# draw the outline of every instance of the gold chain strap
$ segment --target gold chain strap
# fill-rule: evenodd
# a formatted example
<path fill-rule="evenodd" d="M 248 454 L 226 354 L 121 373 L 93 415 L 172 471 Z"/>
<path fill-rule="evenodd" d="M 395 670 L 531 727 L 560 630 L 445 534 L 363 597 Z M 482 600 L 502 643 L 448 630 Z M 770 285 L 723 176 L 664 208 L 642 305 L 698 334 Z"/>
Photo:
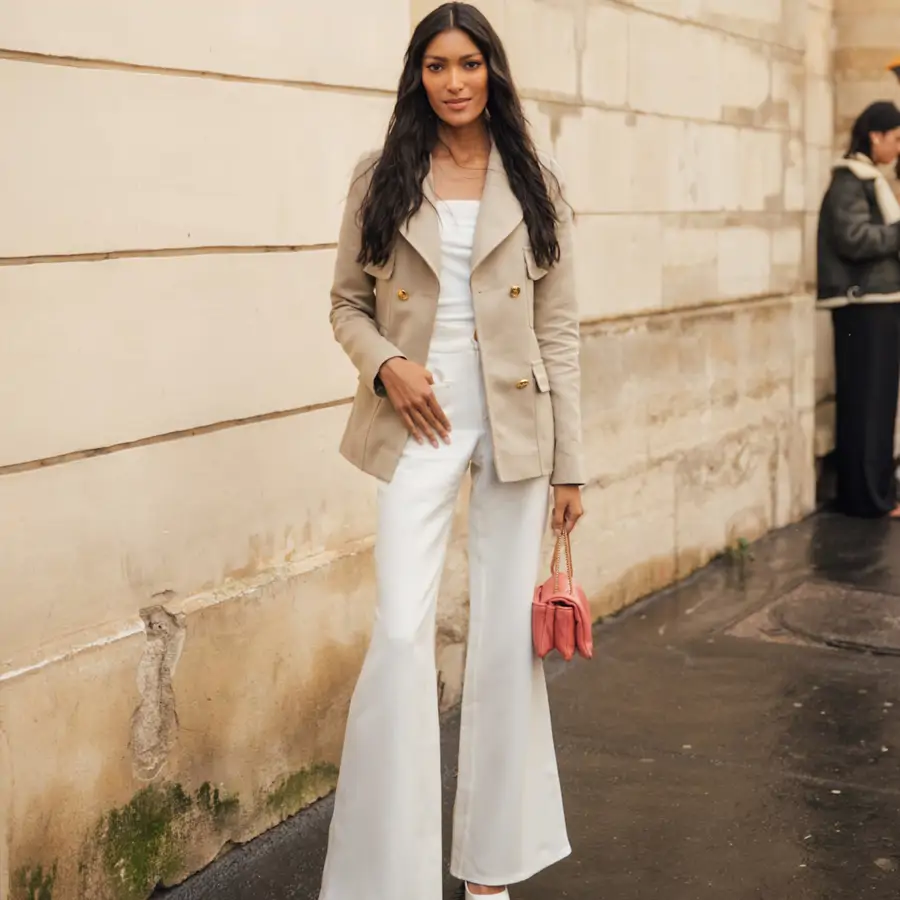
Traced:
<path fill-rule="evenodd" d="M 551 572 L 554 577 L 554 591 L 559 593 L 560 561 L 561 552 L 565 554 L 566 568 L 569 581 L 569 590 L 572 590 L 574 583 L 574 576 L 570 537 L 567 531 L 562 534 L 558 535 L 554 551 L 551 567 Z"/>

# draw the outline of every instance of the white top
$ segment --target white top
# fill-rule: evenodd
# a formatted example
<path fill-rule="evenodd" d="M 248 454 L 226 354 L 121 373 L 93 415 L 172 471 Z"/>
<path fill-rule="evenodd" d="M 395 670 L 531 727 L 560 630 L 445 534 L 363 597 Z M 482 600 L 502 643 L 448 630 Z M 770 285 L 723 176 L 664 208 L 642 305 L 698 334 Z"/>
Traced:
<path fill-rule="evenodd" d="M 437 202 L 437 210 L 440 218 L 442 259 L 440 281 L 440 291 L 437 310 L 436 323 L 456 326 L 465 324 L 474 328 L 474 312 L 471 285 L 471 261 L 476 225 L 481 201 L 473 200 L 442 200 Z"/>

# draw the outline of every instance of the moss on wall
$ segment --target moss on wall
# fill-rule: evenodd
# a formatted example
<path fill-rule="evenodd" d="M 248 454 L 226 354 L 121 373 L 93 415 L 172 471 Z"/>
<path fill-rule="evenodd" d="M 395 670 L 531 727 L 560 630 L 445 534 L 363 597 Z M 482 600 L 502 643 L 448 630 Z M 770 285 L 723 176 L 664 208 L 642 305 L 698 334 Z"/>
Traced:
<path fill-rule="evenodd" d="M 293 815 L 329 793 L 333 790 L 337 782 L 338 770 L 333 764 L 319 763 L 287 776 L 267 796 L 267 804 L 270 810 L 283 818 Z"/>
<path fill-rule="evenodd" d="M 48 871 L 41 866 L 20 869 L 13 875 L 12 892 L 12 900 L 53 900 L 53 892 L 57 875 L 57 867 L 55 863 Z"/>
<path fill-rule="evenodd" d="M 104 900 L 145 900 L 159 884 L 168 882 L 182 874 L 185 867 L 185 855 L 199 832 L 220 832 L 238 812 L 240 804 L 237 796 L 226 796 L 217 788 L 206 782 L 192 795 L 178 783 L 148 786 L 136 794 L 129 803 L 108 813 L 98 824 L 91 839 L 86 844 L 80 869 L 82 882 L 81 895 Z"/>

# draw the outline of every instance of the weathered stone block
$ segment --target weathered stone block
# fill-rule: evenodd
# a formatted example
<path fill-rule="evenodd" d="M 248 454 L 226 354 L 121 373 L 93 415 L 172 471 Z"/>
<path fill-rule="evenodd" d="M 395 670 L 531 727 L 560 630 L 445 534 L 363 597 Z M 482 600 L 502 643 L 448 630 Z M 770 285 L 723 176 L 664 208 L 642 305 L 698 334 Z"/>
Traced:
<path fill-rule="evenodd" d="M 678 575 L 683 577 L 706 563 L 725 547 L 733 546 L 740 540 L 753 541 L 767 532 L 773 524 L 772 491 L 773 470 L 777 451 L 777 437 L 773 428 L 763 429 L 758 426 L 713 445 L 700 446 L 680 458 L 675 475 L 676 507 L 676 532 L 678 536 Z"/>
<path fill-rule="evenodd" d="M 231 579 L 242 578 L 283 563 L 341 549 L 372 534 L 375 517 L 374 483 L 338 458 L 337 448 L 348 410 L 345 406 L 132 449 L 0 478 L 0 535 L 5 551 L 0 558 L 0 581 L 6 595 L 27 598 L 28 603 L 0 604 L 0 672 L 38 656 L 53 656 L 55 647 L 85 640 L 84 634 L 116 627 L 116 623 L 133 620 L 140 609 L 156 604 L 160 595 L 180 598 Z"/>
<path fill-rule="evenodd" d="M 744 174 L 741 170 L 740 140 L 741 130 L 727 125 L 692 125 L 687 126 L 687 134 L 695 138 L 696 156 L 684 166 L 686 176 L 693 179 L 696 186 L 693 191 L 696 197 L 695 209 L 702 210 L 733 210 L 739 208 Z"/>
<path fill-rule="evenodd" d="M 796 410 L 805 412 L 812 411 L 816 402 L 816 345 L 817 339 L 815 302 L 813 296 L 800 293 L 794 297 L 791 320 L 791 335 L 790 344 L 795 355 L 793 365 L 793 390 L 792 407 Z"/>
<path fill-rule="evenodd" d="M 708 120 L 718 120 L 722 110 L 722 36 L 715 32 L 641 13 L 634 13 L 630 20 L 629 104 L 637 110 Z"/>
<path fill-rule="evenodd" d="M 728 38 L 724 41 L 721 49 L 722 69 L 720 73 L 722 97 L 725 119 L 739 125 L 755 124 L 757 114 L 766 102 L 772 90 L 769 58 L 765 45 L 748 43 L 740 40 Z"/>
<path fill-rule="evenodd" d="M 633 211 L 653 213 L 735 209 L 739 206 L 743 174 L 739 168 L 741 164 L 739 137 L 743 132 L 733 126 L 692 122 L 654 116 L 638 116 L 633 135 L 633 154 L 634 176 L 632 184 Z"/>
<path fill-rule="evenodd" d="M 159 694 L 147 694 L 136 676 L 154 635 L 141 633 L 57 660 L 34 672 L 0 682 L 0 712 L 16 776 L 7 795 L 11 827 L 10 866 L 13 873 L 53 872 L 53 897 L 60 900 L 144 898 L 161 882 L 170 885 L 213 860 L 226 844 L 247 841 L 333 789 L 349 698 L 364 654 L 371 625 L 374 596 L 371 554 L 347 555 L 317 567 L 289 566 L 166 606 L 182 628 L 183 644 L 174 667 L 165 675 L 176 717 L 176 740 L 163 752 L 160 776 L 147 783 L 135 754 L 138 717 L 132 715 L 146 702 L 159 703 Z"/>
<path fill-rule="evenodd" d="M 812 369 L 804 360 L 812 357 L 811 301 L 807 298 L 787 298 L 781 301 L 735 309 L 657 316 L 606 323 L 586 328 L 583 353 L 585 424 L 592 478 L 616 479 L 658 462 L 728 438 L 732 434 L 754 429 L 775 415 L 789 416 L 794 408 L 812 408 Z"/>
<path fill-rule="evenodd" d="M 641 358 L 634 348 L 636 344 L 646 346 L 646 323 L 623 320 L 585 326 L 582 351 L 583 410 L 586 460 L 589 480 L 615 478 L 630 470 L 641 471 L 648 465 L 649 455 L 647 440 L 648 409 L 645 400 L 647 392 L 647 372 L 661 361 Z"/>
<path fill-rule="evenodd" d="M 824 148 L 813 145 L 808 145 L 805 151 L 806 155 L 805 178 L 806 209 L 818 215 L 822 200 L 831 180 L 832 167 L 836 154 L 829 148 Z"/>
<path fill-rule="evenodd" d="M 507 14 L 502 35 L 508 51 L 515 78 L 519 89 L 534 94 L 573 97 L 578 93 L 580 38 L 574 9 L 562 5 L 548 4 L 535 0 L 517 0 L 514 14 Z"/>
<path fill-rule="evenodd" d="M 0 169 L 19 173 L 4 186 L 4 218 L 0 228 L 0 257 L 212 246 L 306 245 L 333 242 L 353 166 L 365 149 L 379 145 L 392 106 L 389 98 L 262 85 L 0 61 L 0 105 L 19 124 L 0 146 Z M 342 140 L 310 140 L 310 123 L 339 122 Z"/>
<path fill-rule="evenodd" d="M 627 212 L 633 207 L 634 182 L 644 176 L 636 166 L 635 147 L 636 128 L 632 117 L 623 112 L 581 108 L 576 115 L 562 116 L 555 144 L 555 154 L 564 174 L 570 201 L 577 213 L 598 213 Z"/>
<path fill-rule="evenodd" d="M 339 400 L 354 394 L 357 375 L 331 334 L 326 312 L 335 254 L 327 250 L 299 253 L 223 254 L 0 268 L 0 294 L 4 299 L 4 326 L 0 335 L 0 417 L 9 428 L 0 448 L 0 466 L 146 438 L 201 426 Z M 28 403 L 22 403 L 21 385 L 28 384 Z"/>
<path fill-rule="evenodd" d="M 676 181 L 680 178 L 679 172 L 685 166 L 682 162 L 682 148 L 685 142 L 686 123 L 676 119 L 663 118 L 653 115 L 641 115 L 636 117 L 633 138 L 633 162 L 635 175 L 632 184 L 632 212 L 649 213 L 679 211 L 678 205 L 671 200 L 677 193 Z"/>
<path fill-rule="evenodd" d="M 409 0 L 384 0 L 376 5 L 349 0 L 337 0 L 315 7 L 313 28 L 310 9 L 304 5 L 276 0 L 261 7 L 249 7 L 240 0 L 197 0 L 187 8 L 176 0 L 134 4 L 125 15 L 116 0 L 94 0 L 77 6 L 61 0 L 35 0 L 26 4 L 4 4 L 0 11 L 0 31 L 4 36 L 4 47 L 21 51 L 255 77 L 395 89 L 408 32 Z"/>
<path fill-rule="evenodd" d="M 806 80 L 805 91 L 805 114 L 804 135 L 806 143 L 824 147 L 831 147 L 834 134 L 833 96 L 830 81 L 821 76 L 809 75 Z"/>
<path fill-rule="evenodd" d="M 628 64 L 630 40 L 629 29 L 629 15 L 623 8 L 604 3 L 593 3 L 588 6 L 585 28 L 582 62 L 582 94 L 585 101 L 614 106 L 625 106 L 628 99 Z"/>
<path fill-rule="evenodd" d="M 782 0 L 762 0 L 751 5 L 738 0 L 704 0 L 703 21 L 732 33 L 771 43 L 790 43 L 786 31 Z"/>
<path fill-rule="evenodd" d="M 138 633 L 66 660 L 59 660 L 18 678 L 0 680 L 0 718 L 7 743 L 11 776 L 2 800 L 9 823 L 8 841 L 9 876 L 13 885 L 27 876 L 27 880 L 51 888 L 53 897 L 67 900 L 96 895 L 80 891 L 78 872 L 83 850 L 95 837 L 105 814 L 145 786 L 134 779 L 129 749 L 132 716 L 140 701 L 136 677 L 145 639 Z M 134 858 L 141 860 L 150 847 L 133 847 Z M 106 872 L 115 877 L 117 859 L 111 859 Z M 131 872 L 132 856 L 123 865 Z"/>
<path fill-rule="evenodd" d="M 570 118 L 577 118 L 582 113 L 580 108 L 571 108 L 549 101 L 545 101 L 523 98 L 522 103 L 523 111 L 533 139 L 539 151 L 549 155 L 555 159 L 558 155 L 555 144 L 561 129 L 561 123 Z M 564 186 L 569 194 L 567 181 L 569 176 L 563 170 L 563 175 L 566 182 Z"/>
<path fill-rule="evenodd" d="M 769 234 L 764 229 L 748 227 L 739 227 L 722 230 L 718 237 L 718 281 L 720 297 L 738 298 L 765 294 L 769 291 L 771 274 L 771 254 Z"/>
<path fill-rule="evenodd" d="M 804 220 L 804 256 L 803 273 L 805 284 L 810 291 L 815 288 L 817 276 L 817 244 L 818 212 L 807 214 Z"/>
<path fill-rule="evenodd" d="M 783 209 L 785 200 L 784 195 L 784 175 L 786 162 L 782 135 L 777 132 L 742 129 L 739 138 L 740 180 L 741 184 L 740 205 L 741 210 L 752 210 Z"/>
<path fill-rule="evenodd" d="M 642 10 L 659 14 L 672 18 L 690 21 L 697 21 L 701 19 L 705 0 L 630 0 L 635 7 Z"/>
<path fill-rule="evenodd" d="M 675 555 L 676 546 L 674 492 L 674 464 L 662 464 L 589 489 L 584 495 L 588 513 L 576 533 L 574 547 L 577 578 L 589 586 L 592 609 L 595 616 L 608 616 L 649 594 L 670 584 L 675 578 Z"/>
<path fill-rule="evenodd" d="M 818 7 L 809 2 L 807 13 L 806 44 L 806 70 L 812 74 L 824 77 L 830 77 L 832 69 L 832 54 L 836 42 L 835 38 L 837 33 L 833 27 L 831 10 Z M 869 17 L 864 17 L 867 22 Z"/>
<path fill-rule="evenodd" d="M 805 178 L 806 148 L 800 138 L 790 138 L 783 147 L 784 160 L 783 205 L 784 209 L 793 212 L 800 212 L 806 209 L 806 183 Z"/>
<path fill-rule="evenodd" d="M 883 4 L 877 9 L 868 10 L 861 6 L 844 11 L 835 16 L 836 48 L 857 51 L 871 49 L 883 52 L 897 46 L 900 41 L 900 22 L 897 15 L 896 4 L 892 2 Z"/>
<path fill-rule="evenodd" d="M 801 288 L 800 284 L 802 273 L 803 249 L 803 230 L 799 225 L 777 229 L 771 233 L 772 263 L 772 276 L 770 286 L 773 292 L 788 294 Z"/>
<path fill-rule="evenodd" d="M 771 96 L 764 109 L 760 124 L 798 134 L 802 132 L 804 125 L 804 91 L 806 80 L 806 75 L 802 61 L 775 55 L 771 63 Z"/>
<path fill-rule="evenodd" d="M 583 319 L 616 316 L 659 308 L 662 300 L 662 221 L 656 216 L 621 216 L 580 216 L 576 233 L 576 285 Z"/>
<path fill-rule="evenodd" d="M 717 267 L 718 237 L 716 228 L 686 227 L 674 220 L 664 226 L 664 270 L 662 278 L 664 306 L 668 308 L 683 305 L 692 305 L 712 300 L 718 296 L 718 271 Z"/>
<path fill-rule="evenodd" d="M 815 506 L 814 423 L 814 410 L 808 409 L 785 421 L 779 431 L 775 478 L 774 527 L 784 527 L 811 513 Z"/>

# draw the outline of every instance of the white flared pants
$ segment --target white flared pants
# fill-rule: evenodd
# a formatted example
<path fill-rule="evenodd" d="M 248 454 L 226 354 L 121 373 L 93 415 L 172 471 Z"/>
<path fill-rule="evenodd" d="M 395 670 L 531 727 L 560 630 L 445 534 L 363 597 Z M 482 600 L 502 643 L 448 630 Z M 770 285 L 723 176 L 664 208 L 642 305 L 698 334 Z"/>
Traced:
<path fill-rule="evenodd" d="M 453 426 L 452 443 L 439 449 L 409 441 L 392 482 L 380 485 L 376 547 L 378 606 L 372 641 L 351 703 L 320 900 L 442 900 L 441 779 L 435 653 L 436 606 L 456 500 L 467 469 L 473 473 L 469 516 L 470 616 L 453 829 L 452 875 L 471 882 L 498 886 L 522 881 L 569 854 L 543 667 L 531 649 L 531 604 L 548 510 L 548 479 L 502 484 L 496 477 L 477 345 L 470 331 L 445 327 L 435 330 L 429 358 L 437 395 Z"/>

